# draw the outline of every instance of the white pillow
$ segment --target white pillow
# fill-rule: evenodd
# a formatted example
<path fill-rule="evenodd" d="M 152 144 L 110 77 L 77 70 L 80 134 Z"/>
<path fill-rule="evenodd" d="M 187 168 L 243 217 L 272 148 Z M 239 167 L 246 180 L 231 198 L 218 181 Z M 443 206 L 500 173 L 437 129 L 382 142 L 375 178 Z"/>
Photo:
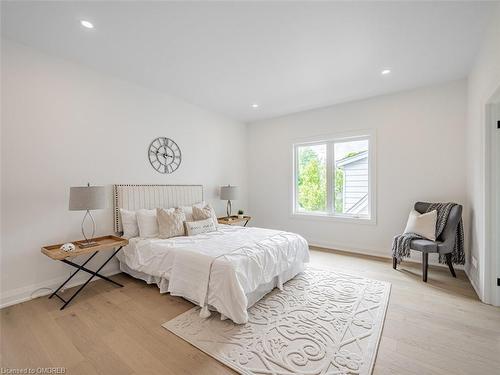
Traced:
<path fill-rule="evenodd" d="M 185 222 L 186 230 L 188 236 L 191 236 L 204 233 L 212 232 L 217 230 L 216 224 L 214 222 L 212 218 L 208 218 L 208 219 L 191 222 Z"/>
<path fill-rule="evenodd" d="M 136 216 L 136 212 L 124 209 L 120 209 L 121 221 L 123 232 L 123 237 L 128 239 L 139 236 L 139 229 Z"/>
<path fill-rule="evenodd" d="M 421 214 L 415 210 L 411 210 L 406 227 L 404 233 L 414 233 L 419 235 L 425 238 L 430 240 L 435 241 L 436 237 L 436 233 L 437 211 L 435 210 L 425 213 Z"/>
<path fill-rule="evenodd" d="M 194 206 L 193 207 L 193 219 L 196 221 L 203 220 L 211 218 L 216 226 L 218 222 L 217 217 L 215 211 L 210 204 L 208 204 L 201 208 Z"/>
<path fill-rule="evenodd" d="M 157 216 L 159 232 L 159 238 L 163 238 L 165 239 L 178 236 L 185 236 L 184 222 L 186 219 L 184 212 L 181 208 L 173 208 L 167 209 L 161 208 L 157 208 Z"/>
<path fill-rule="evenodd" d="M 195 205 L 189 206 L 182 206 L 180 207 L 183 211 L 185 215 L 186 219 L 184 220 L 189 221 L 194 221 L 193 216 L 193 207 L 203 208 L 206 204 L 203 200 L 202 202 L 194 204 Z"/>
<path fill-rule="evenodd" d="M 158 233 L 159 231 L 157 219 L 156 209 L 149 210 L 147 209 L 141 209 L 136 212 L 137 222 L 138 224 L 140 237 L 145 238 L 149 238 L 158 237 Z"/>

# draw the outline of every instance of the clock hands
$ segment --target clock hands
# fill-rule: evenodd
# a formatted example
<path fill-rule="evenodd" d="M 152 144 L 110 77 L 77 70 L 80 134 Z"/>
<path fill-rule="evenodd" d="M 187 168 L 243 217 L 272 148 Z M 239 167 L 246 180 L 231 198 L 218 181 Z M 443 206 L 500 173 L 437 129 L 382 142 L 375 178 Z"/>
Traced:
<path fill-rule="evenodd" d="M 156 152 L 157 156 L 159 154 L 161 155 L 165 158 L 169 157 L 173 157 L 174 156 L 167 154 L 169 153 L 162 153 L 158 151 Z"/>

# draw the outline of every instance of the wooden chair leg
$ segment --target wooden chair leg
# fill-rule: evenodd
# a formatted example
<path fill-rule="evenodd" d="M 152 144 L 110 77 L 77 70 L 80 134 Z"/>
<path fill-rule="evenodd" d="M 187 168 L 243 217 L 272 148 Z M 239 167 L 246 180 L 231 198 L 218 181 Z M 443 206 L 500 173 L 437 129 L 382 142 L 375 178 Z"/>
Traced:
<path fill-rule="evenodd" d="M 427 282 L 428 264 L 428 253 L 424 252 L 422 252 L 422 278 L 424 282 Z"/>
<path fill-rule="evenodd" d="M 452 263 L 452 255 L 453 254 L 449 253 L 445 255 L 446 259 L 446 262 L 453 277 L 456 278 L 456 274 Z"/>
<path fill-rule="evenodd" d="M 393 257 L 393 269 L 397 269 L 397 261 L 396 257 Z"/>

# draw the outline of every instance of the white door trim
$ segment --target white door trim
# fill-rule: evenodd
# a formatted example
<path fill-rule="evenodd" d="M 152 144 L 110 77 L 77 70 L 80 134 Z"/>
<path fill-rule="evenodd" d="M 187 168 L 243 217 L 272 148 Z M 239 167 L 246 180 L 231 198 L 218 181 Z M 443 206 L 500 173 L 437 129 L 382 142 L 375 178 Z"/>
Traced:
<path fill-rule="evenodd" d="M 486 125 L 485 133 L 486 137 L 485 142 L 485 236 L 485 275 L 484 292 L 485 302 L 496 306 L 500 306 L 500 288 L 497 284 L 497 278 L 500 277 L 500 235 L 498 229 L 500 222 L 500 184 L 497 182 L 500 181 L 500 134 L 499 136 L 500 129 L 497 129 L 497 123 L 500 119 L 500 90 L 486 106 L 485 127 Z"/>

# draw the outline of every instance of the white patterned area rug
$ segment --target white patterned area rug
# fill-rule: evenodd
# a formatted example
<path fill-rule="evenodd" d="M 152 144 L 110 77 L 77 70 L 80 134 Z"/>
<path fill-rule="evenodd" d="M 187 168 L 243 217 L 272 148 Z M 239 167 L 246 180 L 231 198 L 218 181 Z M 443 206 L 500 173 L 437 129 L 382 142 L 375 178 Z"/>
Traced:
<path fill-rule="evenodd" d="M 165 328 L 241 374 L 271 374 L 280 375 L 303 374 L 311 375 L 320 374 L 371 374 L 381 334 L 390 292 L 389 283 L 333 271 L 308 268 L 284 285 L 284 291 L 275 289 L 249 309 L 249 322 L 240 326 L 229 320 L 221 321 L 219 313 L 213 313 L 209 319 L 199 318 L 199 307 L 194 308 L 163 324 Z"/>

